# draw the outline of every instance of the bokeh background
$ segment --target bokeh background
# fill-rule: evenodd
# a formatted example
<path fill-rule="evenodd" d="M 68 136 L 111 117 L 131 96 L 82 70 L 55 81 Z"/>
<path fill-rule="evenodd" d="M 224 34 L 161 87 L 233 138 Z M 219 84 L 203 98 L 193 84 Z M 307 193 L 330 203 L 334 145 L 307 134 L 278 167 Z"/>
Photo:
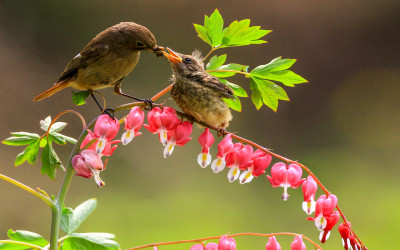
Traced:
<path fill-rule="evenodd" d="M 254 66 L 266 63 L 278 56 L 299 59 L 292 69 L 310 82 L 286 89 L 292 101 L 280 103 L 277 114 L 265 107 L 257 112 L 249 99 L 243 99 L 243 113 L 235 112 L 230 129 L 289 158 L 298 160 L 308 166 L 332 192 L 339 196 L 339 204 L 360 237 L 370 249 L 395 249 L 398 243 L 400 173 L 399 169 L 400 151 L 400 31 L 400 2 L 393 0 L 376 1 L 346 0 L 328 1 L 210 1 L 70 1 L 66 2 L 36 1 L 4 1 L 0 1 L 0 139 L 8 138 L 10 131 L 28 131 L 40 133 L 39 120 L 67 109 L 77 110 L 90 121 L 99 113 L 92 100 L 87 105 L 76 107 L 72 104 L 70 90 L 65 91 L 38 103 L 32 103 L 33 97 L 45 90 L 56 80 L 68 62 L 99 32 L 121 21 L 133 21 L 146 26 L 154 33 L 159 43 L 184 53 L 197 49 L 207 53 L 210 48 L 196 36 L 193 23 L 203 23 L 205 13 L 209 15 L 218 7 L 227 24 L 235 20 L 250 18 L 252 23 L 274 31 L 267 36 L 268 44 L 257 45 L 219 50 L 218 54 L 228 53 L 228 61 Z M 302 194 L 300 190 L 290 190 L 291 198 L 285 203 L 280 198 L 282 189 L 272 189 L 264 175 L 245 185 L 230 184 L 226 177 L 227 171 L 216 175 L 209 169 L 201 169 L 195 161 L 200 149 L 196 139 L 203 130 L 195 129 L 192 141 L 182 148 L 177 148 L 169 159 L 162 158 L 163 149 L 156 136 L 145 131 L 128 146 L 117 148 L 102 176 L 108 185 L 99 190 L 92 180 L 74 177 L 66 201 L 68 206 L 74 207 L 89 198 L 98 197 L 98 208 L 77 232 L 109 232 L 115 234 L 123 249 L 155 242 L 180 240 L 232 233 L 247 232 L 265 233 L 287 231 L 305 234 L 318 242 L 318 233 L 313 223 L 305 220 L 306 214 L 301 210 Z M 51 211 L 38 199 L 4 181 L 0 181 L 0 238 L 5 239 L 8 228 L 30 230 L 49 237 Z M 169 84 L 171 70 L 167 60 L 144 52 L 139 65 L 123 83 L 123 91 L 143 97 L 150 97 Z M 57 194 L 64 173 L 59 171 L 55 182 L 40 174 L 40 165 L 13 167 L 14 158 L 23 148 L 0 145 L 0 172 L 33 187 L 39 187 L 51 194 Z M 267 239 L 254 237 L 237 238 L 238 249 L 263 249 Z M 70 114 L 61 119 L 71 124 L 63 132 L 76 138 L 81 128 L 80 122 Z M 341 239 L 335 228 L 323 249 L 341 249 Z M 111 88 L 103 91 L 111 107 L 130 101 L 114 95 Z M 65 164 L 72 146 L 57 148 Z M 292 237 L 277 237 L 284 250 L 289 248 Z M 248 82 L 241 76 L 231 80 L 248 89 Z M 190 244 L 175 246 L 166 246 L 159 249 L 189 249 Z M 174 106 L 168 95 L 164 99 L 168 105 Z M 215 155 L 217 150 L 215 145 L 211 151 Z"/>

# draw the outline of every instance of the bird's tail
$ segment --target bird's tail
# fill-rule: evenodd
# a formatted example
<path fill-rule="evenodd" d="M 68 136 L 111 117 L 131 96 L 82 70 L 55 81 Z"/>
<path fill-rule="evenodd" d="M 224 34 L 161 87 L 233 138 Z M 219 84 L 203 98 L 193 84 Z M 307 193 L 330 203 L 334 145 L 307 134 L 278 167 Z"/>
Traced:
<path fill-rule="evenodd" d="M 32 100 L 34 101 L 39 101 L 48 97 L 63 89 L 67 87 L 69 87 L 69 81 L 67 80 L 65 81 L 61 81 L 63 82 L 56 83 L 56 85 L 51 88 L 40 94 L 36 97 Z"/>

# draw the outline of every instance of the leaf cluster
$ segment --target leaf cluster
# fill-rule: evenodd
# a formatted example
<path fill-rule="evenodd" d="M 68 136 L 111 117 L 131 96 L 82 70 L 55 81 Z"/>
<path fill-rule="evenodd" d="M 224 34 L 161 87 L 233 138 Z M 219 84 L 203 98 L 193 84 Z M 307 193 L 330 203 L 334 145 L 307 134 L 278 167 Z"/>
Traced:
<path fill-rule="evenodd" d="M 2 141 L 3 144 L 14 146 L 26 146 L 24 150 L 16 157 L 14 164 L 18 166 L 26 162 L 32 165 L 36 164 L 39 154 L 39 149 L 42 148 L 41 157 L 42 166 L 41 171 L 42 174 L 46 174 L 53 180 L 55 179 L 57 167 L 64 170 L 62 164 L 53 147 L 53 142 L 60 145 L 64 145 L 68 142 L 72 144 L 76 143 L 75 139 L 59 133 L 68 124 L 63 122 L 55 122 L 49 130 L 49 127 L 51 123 L 51 118 L 50 116 L 40 122 L 41 129 L 49 132 L 42 136 L 35 133 L 23 132 L 11 132 L 12 136 Z"/>
<path fill-rule="evenodd" d="M 279 82 L 284 85 L 289 87 L 293 87 L 297 84 L 308 82 L 307 80 L 289 69 L 296 61 L 296 59 L 283 59 L 279 56 L 266 64 L 255 67 L 253 70 L 249 71 L 249 66 L 235 63 L 225 64 L 228 55 L 224 54 L 219 56 L 213 56 L 206 65 L 207 72 L 219 78 L 221 82 L 231 87 L 234 90 L 235 100 L 231 100 L 225 99 L 225 101 L 233 110 L 240 111 L 242 106 L 239 97 L 247 97 L 249 96 L 242 87 L 227 80 L 225 78 L 231 77 L 237 74 L 241 74 L 250 79 L 251 100 L 258 110 L 264 105 L 276 112 L 278 107 L 278 100 L 282 100 L 289 101 L 289 98 L 283 88 L 274 82 Z M 224 28 L 224 21 L 217 8 L 209 17 L 205 15 L 204 25 L 193 24 L 200 38 L 212 47 L 210 53 L 221 48 L 241 46 L 266 43 L 266 41 L 261 39 L 272 30 L 262 30 L 259 26 L 250 26 L 250 20 L 246 19 L 232 22 L 229 26 Z"/>

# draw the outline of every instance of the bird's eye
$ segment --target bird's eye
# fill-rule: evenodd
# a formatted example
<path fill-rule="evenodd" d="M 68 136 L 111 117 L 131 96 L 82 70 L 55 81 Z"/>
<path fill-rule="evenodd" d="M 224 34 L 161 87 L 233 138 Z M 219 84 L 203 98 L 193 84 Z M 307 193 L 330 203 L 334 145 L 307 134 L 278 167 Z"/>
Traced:
<path fill-rule="evenodd" d="M 191 58 L 185 58 L 186 63 L 187 62 L 191 62 L 192 61 Z"/>
<path fill-rule="evenodd" d="M 136 43 L 137 48 L 138 47 L 144 47 L 145 46 L 142 42 L 138 41 Z"/>

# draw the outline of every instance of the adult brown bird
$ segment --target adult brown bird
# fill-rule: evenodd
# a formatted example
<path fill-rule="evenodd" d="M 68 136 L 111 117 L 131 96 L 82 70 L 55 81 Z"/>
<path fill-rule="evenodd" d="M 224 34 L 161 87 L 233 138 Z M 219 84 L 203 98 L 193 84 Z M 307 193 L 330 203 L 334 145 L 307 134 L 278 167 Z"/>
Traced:
<path fill-rule="evenodd" d="M 162 57 L 164 48 L 158 46 L 153 34 L 144 26 L 131 22 L 122 22 L 118 24 L 108 28 L 100 33 L 92 39 L 80 53 L 71 60 L 53 87 L 34 98 L 34 101 L 40 101 L 67 87 L 72 87 L 79 90 L 88 90 L 92 91 L 102 89 L 108 87 L 114 87 L 114 93 L 136 99 L 141 101 L 145 100 L 122 93 L 121 88 L 121 83 L 126 76 L 134 69 L 138 62 L 141 50 L 148 50 L 153 52 Z"/>
<path fill-rule="evenodd" d="M 172 65 L 173 73 L 173 86 L 171 90 L 171 94 L 174 100 L 184 113 L 189 115 L 197 120 L 220 129 L 225 129 L 229 124 L 232 119 L 232 115 L 229 108 L 222 98 L 234 99 L 233 89 L 219 81 L 216 77 L 211 75 L 205 70 L 200 53 L 195 51 L 192 55 L 186 55 L 175 52 L 168 48 L 169 53 L 163 52 Z"/>

